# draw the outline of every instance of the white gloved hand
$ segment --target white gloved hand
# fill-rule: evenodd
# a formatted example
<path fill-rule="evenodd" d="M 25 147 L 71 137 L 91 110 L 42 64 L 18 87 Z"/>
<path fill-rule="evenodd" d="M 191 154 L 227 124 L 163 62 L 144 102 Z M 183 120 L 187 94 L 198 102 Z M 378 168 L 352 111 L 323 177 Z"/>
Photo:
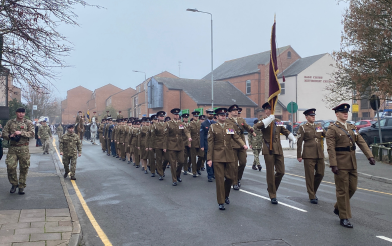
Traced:
<path fill-rule="evenodd" d="M 264 122 L 264 127 L 267 128 L 271 123 L 272 122 L 274 121 L 274 116 L 273 118 L 270 116 L 262 120 L 263 124 Z"/>
<path fill-rule="evenodd" d="M 288 137 L 290 141 L 291 140 L 293 143 L 294 144 L 298 143 L 297 142 L 297 139 L 295 137 L 291 132 Z"/>
<path fill-rule="evenodd" d="M 272 114 L 268 117 L 274 120 L 275 118 L 276 117 Z"/>

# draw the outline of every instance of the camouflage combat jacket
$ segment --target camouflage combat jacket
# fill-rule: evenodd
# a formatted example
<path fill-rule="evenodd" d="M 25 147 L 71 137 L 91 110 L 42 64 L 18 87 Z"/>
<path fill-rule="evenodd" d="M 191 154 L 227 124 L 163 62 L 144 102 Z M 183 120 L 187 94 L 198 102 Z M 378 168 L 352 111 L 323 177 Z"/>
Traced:
<path fill-rule="evenodd" d="M 82 147 L 79 136 L 76 134 L 67 132 L 67 133 L 63 135 L 60 139 L 60 152 L 61 152 L 66 156 L 75 156 L 79 153 L 80 155 L 82 152 Z"/>
<path fill-rule="evenodd" d="M 256 135 L 257 136 L 253 136 L 253 134 L 248 134 L 248 137 L 249 145 L 252 146 L 252 149 L 262 149 L 262 143 L 263 139 L 262 136 L 262 132 L 261 130 L 254 127 L 254 132 Z"/>
<path fill-rule="evenodd" d="M 9 140 L 10 140 L 10 144 L 11 146 L 15 146 L 28 145 L 29 141 L 29 138 L 33 138 L 35 136 L 35 132 L 33 123 L 29 120 L 28 119 L 24 119 L 20 122 L 15 119 L 17 118 L 10 120 L 6 123 L 6 125 L 3 129 L 3 133 L 2 135 L 4 139 Z M 13 134 L 16 131 L 21 131 L 20 139 L 18 142 L 13 139 L 10 139 L 9 136 Z"/>
<path fill-rule="evenodd" d="M 52 137 L 52 135 L 50 127 L 48 125 L 44 126 L 42 124 L 39 128 L 38 133 L 38 137 L 39 137 L 44 140 L 49 139 L 47 138 Z"/>

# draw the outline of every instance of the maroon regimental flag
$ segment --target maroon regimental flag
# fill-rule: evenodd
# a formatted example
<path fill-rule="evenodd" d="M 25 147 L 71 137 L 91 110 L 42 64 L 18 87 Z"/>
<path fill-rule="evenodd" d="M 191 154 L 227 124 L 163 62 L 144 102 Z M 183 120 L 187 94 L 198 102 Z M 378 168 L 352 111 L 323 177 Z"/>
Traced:
<path fill-rule="evenodd" d="M 278 68 L 277 63 L 276 46 L 276 42 L 275 38 L 276 34 L 276 23 L 275 21 L 272 28 L 271 39 L 271 51 L 270 55 L 269 74 L 269 96 L 268 101 L 271 107 L 271 113 L 274 114 L 275 107 L 278 100 L 278 96 L 281 92 L 281 87 L 277 77 L 279 71 Z"/>

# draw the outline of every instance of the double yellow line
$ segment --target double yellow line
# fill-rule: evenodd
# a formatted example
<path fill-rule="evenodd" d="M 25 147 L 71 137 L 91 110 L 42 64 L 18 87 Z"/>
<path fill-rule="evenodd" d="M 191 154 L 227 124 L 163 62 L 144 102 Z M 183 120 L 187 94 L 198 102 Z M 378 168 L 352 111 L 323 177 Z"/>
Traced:
<path fill-rule="evenodd" d="M 83 197 L 75 181 L 71 179 L 71 182 L 79 200 L 84 210 L 90 221 L 97 233 L 99 237 L 105 246 L 113 246 L 104 232 L 99 225 L 88 206 Z M 53 138 L 53 145 L 56 152 L 60 161 L 62 163 L 62 159 L 57 149 L 55 141 L 55 138 Z"/>

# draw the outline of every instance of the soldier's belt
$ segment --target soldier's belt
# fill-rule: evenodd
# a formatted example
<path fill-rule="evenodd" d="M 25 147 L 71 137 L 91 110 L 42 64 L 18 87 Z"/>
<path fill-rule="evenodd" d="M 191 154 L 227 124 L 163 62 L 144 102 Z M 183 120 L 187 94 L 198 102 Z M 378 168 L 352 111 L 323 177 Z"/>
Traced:
<path fill-rule="evenodd" d="M 16 147 L 25 146 L 29 145 L 29 143 L 25 143 L 23 144 L 11 144 L 11 146 Z"/>
<path fill-rule="evenodd" d="M 348 151 L 346 152 L 354 151 L 356 150 L 356 146 L 348 146 L 346 147 L 337 147 L 336 146 L 335 151 Z"/>

